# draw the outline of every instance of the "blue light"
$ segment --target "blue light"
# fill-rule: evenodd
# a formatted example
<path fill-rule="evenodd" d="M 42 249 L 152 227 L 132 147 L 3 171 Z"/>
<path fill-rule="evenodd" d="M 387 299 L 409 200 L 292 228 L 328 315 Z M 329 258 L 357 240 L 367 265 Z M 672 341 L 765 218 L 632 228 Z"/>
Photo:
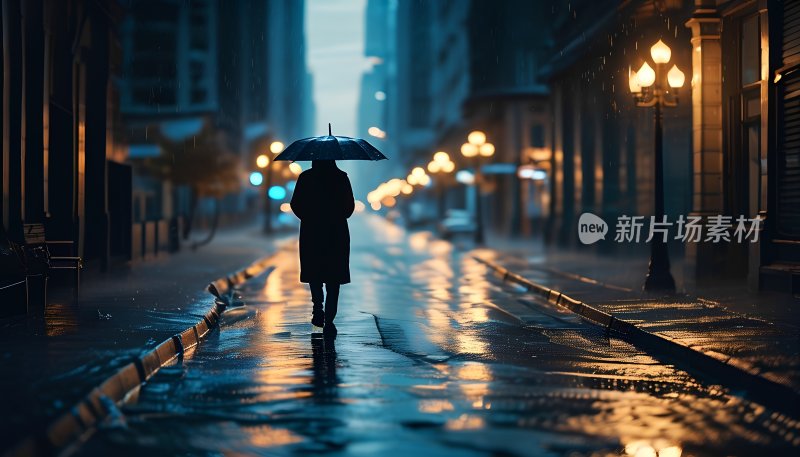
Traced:
<path fill-rule="evenodd" d="M 547 173 L 545 170 L 541 170 L 537 169 L 536 171 L 535 169 L 531 178 L 533 180 L 545 180 L 547 177 Z"/>
<path fill-rule="evenodd" d="M 260 186 L 263 182 L 263 176 L 261 172 L 252 172 L 249 177 L 249 180 L 252 186 Z"/>
<path fill-rule="evenodd" d="M 285 189 L 281 186 L 273 186 L 269 188 L 268 195 L 270 199 L 277 200 L 282 200 L 286 197 L 287 193 Z"/>
<path fill-rule="evenodd" d="M 459 170 L 455 175 L 457 182 L 467 185 L 473 185 L 475 180 L 474 175 L 471 171 L 465 170 Z"/>

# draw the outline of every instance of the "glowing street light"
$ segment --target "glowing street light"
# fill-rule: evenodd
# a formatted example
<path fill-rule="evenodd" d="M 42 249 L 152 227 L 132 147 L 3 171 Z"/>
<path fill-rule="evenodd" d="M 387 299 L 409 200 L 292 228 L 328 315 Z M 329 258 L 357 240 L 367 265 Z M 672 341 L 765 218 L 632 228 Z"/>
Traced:
<path fill-rule="evenodd" d="M 480 131 L 473 131 L 468 134 L 468 139 L 467 137 L 469 143 L 474 145 L 479 146 L 486 142 L 486 136 L 484 132 Z"/>
<path fill-rule="evenodd" d="M 272 221 L 272 211 L 271 196 L 269 193 L 273 188 L 273 168 L 279 166 L 277 162 L 273 163 L 268 169 L 271 159 L 268 154 L 261 154 L 256 158 L 256 163 L 259 168 L 266 168 L 265 174 L 266 187 L 270 190 L 264 204 L 264 212 L 265 218 L 263 231 L 268 234 L 273 232 Z M 278 154 L 284 150 L 285 146 L 281 141 L 273 141 L 269 146 L 269 152 L 273 154 Z M 291 165 L 289 170 L 285 169 L 279 170 L 285 178 L 288 173 L 291 177 Z"/>
<path fill-rule="evenodd" d="M 386 137 L 386 132 L 379 128 L 375 126 L 373 126 L 368 128 L 368 134 L 374 137 L 381 139 L 385 139 Z"/>
<path fill-rule="evenodd" d="M 445 163 L 450 161 L 450 158 L 448 153 L 443 151 L 439 151 L 434 154 L 433 159 L 436 162 L 441 163 Z"/>
<path fill-rule="evenodd" d="M 644 62 L 642 66 L 638 72 L 636 72 L 636 76 L 639 87 L 646 88 L 651 86 L 655 83 L 656 77 L 655 71 L 649 65 L 647 62 Z"/>
<path fill-rule="evenodd" d="M 675 107 L 678 103 L 678 91 L 685 83 L 685 75 L 675 64 L 666 72 L 666 66 L 671 58 L 671 49 L 660 39 L 649 51 L 656 67 L 654 70 L 646 61 L 637 72 L 631 72 L 629 76 L 629 87 L 638 107 L 654 107 L 654 148 L 655 180 L 654 185 L 655 217 L 662 221 L 665 213 L 664 206 L 664 182 L 662 108 L 667 107 Z M 675 283 L 670 271 L 670 262 L 666 244 L 662 237 L 654 237 L 651 244 L 649 267 L 643 290 L 652 292 L 659 291 L 675 292 Z"/>
<path fill-rule="evenodd" d="M 269 148 L 270 150 L 273 154 L 277 154 L 283 151 L 285 147 L 283 143 L 279 141 L 275 141 L 271 143 Z"/>
<path fill-rule="evenodd" d="M 671 57 L 671 50 L 661 39 L 651 47 L 651 56 L 653 60 L 656 64 L 663 64 L 668 63 Z"/>
<path fill-rule="evenodd" d="M 671 88 L 677 89 L 683 87 L 685 80 L 685 76 L 683 72 L 676 66 L 678 65 L 673 65 L 667 75 L 668 83 Z"/>
<path fill-rule="evenodd" d="M 434 154 L 433 159 L 427 166 L 429 172 L 436 175 L 445 175 L 454 171 L 455 167 L 455 163 L 451 161 L 448 153 L 443 151 L 439 151 Z M 444 176 L 439 176 L 436 181 L 436 188 L 438 204 L 438 214 L 440 218 L 444 217 L 445 207 L 445 199 Z"/>
<path fill-rule="evenodd" d="M 424 186 L 428 184 L 426 184 L 426 178 L 429 182 L 429 178 L 425 171 L 422 167 L 415 167 L 407 177 L 406 182 L 411 185 L 420 185 Z"/>
<path fill-rule="evenodd" d="M 642 87 L 638 79 L 637 71 L 629 70 L 629 89 L 632 93 L 636 94 L 641 93 Z"/>
<path fill-rule="evenodd" d="M 464 157 L 471 158 L 477 156 L 479 152 L 479 149 L 477 145 L 470 143 L 464 143 L 461 147 L 460 151 Z"/>
<path fill-rule="evenodd" d="M 480 156 L 485 157 L 491 157 L 495 152 L 495 148 L 493 144 L 489 143 L 485 143 L 479 146 L 479 152 Z"/>
<path fill-rule="evenodd" d="M 474 187 L 475 185 L 475 217 L 476 221 L 475 240 L 476 244 L 481 245 L 485 243 L 482 209 L 482 200 L 480 194 L 480 188 L 482 184 L 481 163 L 481 158 L 494 156 L 495 148 L 493 144 L 486 141 L 486 133 L 477 130 L 469 133 L 467 137 L 467 142 L 461 146 L 461 152 L 464 157 L 474 161 L 474 166 L 475 170 L 472 181 Z"/>

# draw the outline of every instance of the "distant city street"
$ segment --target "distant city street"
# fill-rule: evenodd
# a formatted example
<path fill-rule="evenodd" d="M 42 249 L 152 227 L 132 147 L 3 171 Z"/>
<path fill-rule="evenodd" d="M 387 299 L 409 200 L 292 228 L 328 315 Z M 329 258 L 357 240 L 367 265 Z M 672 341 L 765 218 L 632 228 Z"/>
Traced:
<path fill-rule="evenodd" d="M 317 455 L 407 457 L 448 456 L 682 457 L 800 455 L 800 0 L 0 0 L 2 103 L 0 282 L 0 457 Z"/>

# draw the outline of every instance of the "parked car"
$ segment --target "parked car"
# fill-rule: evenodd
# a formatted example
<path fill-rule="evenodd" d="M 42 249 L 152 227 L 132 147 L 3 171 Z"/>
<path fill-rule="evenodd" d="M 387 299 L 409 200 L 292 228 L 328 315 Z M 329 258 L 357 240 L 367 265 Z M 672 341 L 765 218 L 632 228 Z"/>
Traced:
<path fill-rule="evenodd" d="M 451 209 L 446 212 L 445 218 L 438 223 L 438 228 L 440 235 L 443 239 L 449 240 L 460 234 L 474 234 L 476 227 L 475 222 L 471 214 L 467 210 L 461 209 Z"/>

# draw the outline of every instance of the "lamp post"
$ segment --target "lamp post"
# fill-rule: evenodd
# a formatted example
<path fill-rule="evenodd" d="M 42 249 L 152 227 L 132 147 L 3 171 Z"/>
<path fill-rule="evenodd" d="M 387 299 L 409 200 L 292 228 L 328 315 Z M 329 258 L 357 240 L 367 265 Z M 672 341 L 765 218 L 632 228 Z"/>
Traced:
<path fill-rule="evenodd" d="M 654 214 L 658 221 L 663 221 L 665 216 L 664 200 L 662 108 L 667 107 L 675 107 L 678 103 L 678 89 L 683 86 L 685 79 L 683 72 L 674 64 L 669 71 L 665 70 L 671 56 L 671 49 L 660 39 L 651 49 L 651 56 L 655 66 L 655 70 L 645 61 L 639 70 L 631 72 L 628 85 L 638 107 L 654 107 L 654 149 L 655 153 Z M 675 282 L 670 272 L 670 262 L 666 243 L 663 238 L 654 236 L 651 242 L 651 251 L 648 272 L 643 290 L 650 292 L 675 292 Z"/>
<path fill-rule="evenodd" d="M 265 220 L 263 229 L 264 233 L 269 234 L 273 233 L 272 218 L 271 219 L 272 211 L 271 198 L 269 195 L 269 190 L 271 189 L 273 181 L 273 175 L 272 170 L 277 164 L 265 154 L 261 154 L 257 159 L 257 165 L 261 168 L 266 168 L 271 163 L 273 165 L 266 169 L 266 173 L 265 182 L 266 180 L 265 205 L 264 209 L 265 215 Z M 275 141 L 270 144 L 269 149 L 272 154 L 276 155 L 283 151 L 284 147 L 283 143 L 279 141 Z"/>
<path fill-rule="evenodd" d="M 474 131 L 469 133 L 468 138 L 468 142 L 461 145 L 461 152 L 464 157 L 473 162 L 475 170 L 474 178 L 475 196 L 475 211 L 476 227 L 474 240 L 477 245 L 482 245 L 485 241 L 482 208 L 481 188 L 483 184 L 483 177 L 481 171 L 481 159 L 493 156 L 495 152 L 495 148 L 493 144 L 486 141 L 486 135 L 481 131 Z"/>
<path fill-rule="evenodd" d="M 437 198 L 437 208 L 438 216 L 440 220 L 444 217 L 445 208 L 444 180 L 446 175 L 453 172 L 455 168 L 455 163 L 451 161 L 449 156 L 446 152 L 440 151 L 434 154 L 433 159 L 427 166 L 427 170 L 436 177 L 435 186 L 436 184 Z"/>

